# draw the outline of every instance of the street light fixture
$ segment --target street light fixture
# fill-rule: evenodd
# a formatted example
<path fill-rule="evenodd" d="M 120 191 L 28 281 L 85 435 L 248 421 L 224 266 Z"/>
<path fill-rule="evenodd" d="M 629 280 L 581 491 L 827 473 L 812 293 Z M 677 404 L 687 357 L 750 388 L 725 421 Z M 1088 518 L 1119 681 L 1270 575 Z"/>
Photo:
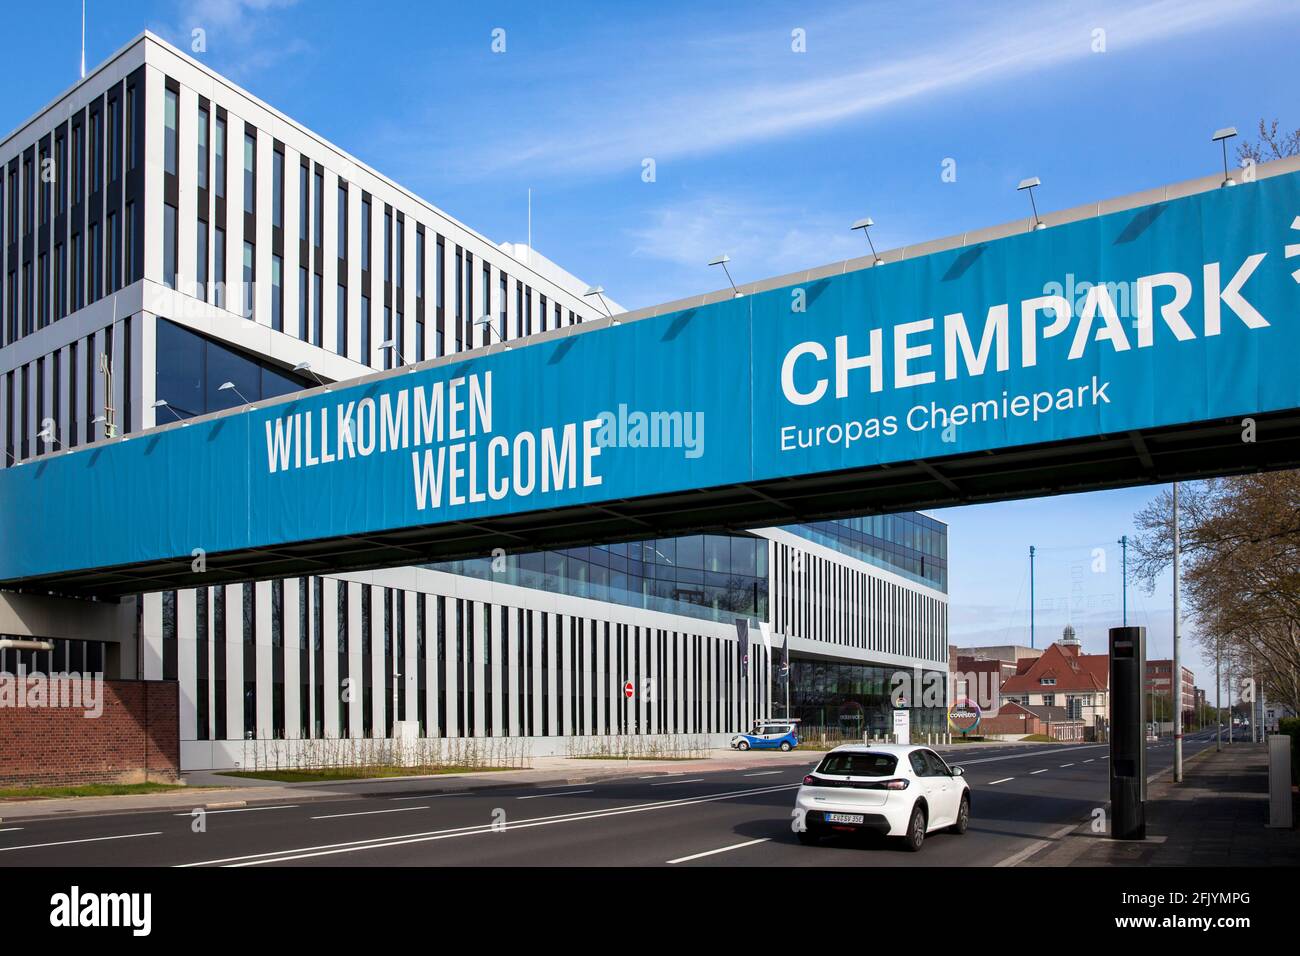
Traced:
<path fill-rule="evenodd" d="M 506 340 L 503 331 L 499 330 L 494 323 L 491 314 L 485 314 L 478 317 L 474 320 L 474 325 L 484 329 L 484 335 L 485 339 L 490 339 L 488 332 L 495 334 L 499 342 L 503 343 L 507 352 L 513 347 Z M 490 341 L 485 341 L 485 344 L 490 344 Z"/>
<path fill-rule="evenodd" d="M 293 371 L 299 373 L 307 372 L 323 387 L 328 387 L 327 383 L 312 369 L 310 362 L 303 361 L 293 367 Z"/>
<path fill-rule="evenodd" d="M 862 230 L 867 239 L 872 253 L 874 265 L 880 265 L 884 262 L 879 256 L 874 248 L 874 243 L 869 234 L 869 229 L 874 225 L 874 221 L 869 217 L 865 217 L 853 223 L 851 227 L 851 231 Z"/>
<path fill-rule="evenodd" d="M 1235 127 L 1230 126 L 1215 131 L 1212 137 L 1212 142 L 1220 142 L 1222 146 L 1224 177 L 1220 187 L 1236 186 L 1236 182 L 1228 175 L 1228 163 L 1226 151 L 1226 144 L 1228 139 L 1236 137 L 1239 133 Z"/>
<path fill-rule="evenodd" d="M 724 254 L 713 259 L 707 264 L 711 267 L 718 265 L 722 266 L 733 289 L 733 298 L 739 298 L 743 295 L 736 286 L 730 274 L 727 264 L 730 261 L 729 256 Z"/>
<path fill-rule="evenodd" d="M 232 381 L 226 381 L 219 386 L 218 391 L 224 391 L 229 390 L 233 391 L 240 399 L 250 409 L 254 408 L 252 404 L 239 390 Z"/>
<path fill-rule="evenodd" d="M 167 408 L 184 427 L 188 424 L 180 414 L 164 399 L 160 399 L 153 402 L 151 407 L 154 409 Z"/>
<path fill-rule="evenodd" d="M 393 351 L 394 355 L 398 356 L 398 365 L 404 365 L 409 364 L 402 352 L 398 351 L 398 344 L 392 338 L 386 338 L 385 341 L 380 342 L 380 351 Z M 406 372 L 411 372 L 415 371 L 415 365 L 411 365 Z"/>
<path fill-rule="evenodd" d="M 107 439 L 112 439 L 116 437 L 116 432 L 115 428 L 105 415 L 98 415 L 91 419 L 90 426 L 99 425 L 103 425 L 105 429 L 105 433 L 104 437 Z"/>
<path fill-rule="evenodd" d="M 1039 177 L 1030 177 L 1022 180 L 1017 187 L 1017 191 L 1028 191 L 1035 222 L 1033 230 L 1041 230 L 1046 228 L 1046 226 L 1039 217 L 1036 208 L 1036 203 L 1034 199 L 1033 189 L 1038 186 L 1042 186 Z"/>
<path fill-rule="evenodd" d="M 45 442 L 45 444 L 57 444 L 61 446 L 63 445 L 57 438 L 55 434 L 55 429 L 53 424 L 49 424 L 35 435 L 36 438 Z"/>
<path fill-rule="evenodd" d="M 598 299 L 607 316 L 612 318 L 612 314 L 603 296 L 604 290 L 602 286 L 598 285 L 588 287 L 584 294 L 584 298 L 595 295 Z M 618 324 L 616 320 L 614 324 Z"/>

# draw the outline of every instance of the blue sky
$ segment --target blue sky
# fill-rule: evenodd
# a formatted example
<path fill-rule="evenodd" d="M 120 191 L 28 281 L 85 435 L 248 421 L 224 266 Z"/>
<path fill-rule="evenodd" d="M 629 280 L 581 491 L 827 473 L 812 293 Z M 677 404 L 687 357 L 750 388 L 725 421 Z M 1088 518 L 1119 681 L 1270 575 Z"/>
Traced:
<path fill-rule="evenodd" d="M 188 49 L 192 28 L 206 29 L 208 64 L 498 242 L 526 237 L 528 188 L 533 190 L 533 240 L 538 250 L 633 308 L 715 288 L 721 278 L 704 263 L 725 251 L 740 282 L 862 254 L 862 239 L 847 228 L 859 216 L 872 215 L 877 245 L 892 248 L 1025 215 L 1015 184 L 1026 175 L 1041 176 L 1040 209 L 1061 208 L 1204 174 L 1220 163 L 1208 135 L 1229 123 L 1247 132 L 1264 116 L 1300 126 L 1292 86 L 1300 8 L 1283 0 L 927 3 L 914 1 L 845 3 L 452 4 L 387 0 L 194 0 L 122 3 L 90 0 L 86 61 L 95 64 L 146 27 Z M 952 535 L 953 638 L 1018 640 L 1026 633 L 1027 597 L 1018 598 L 1031 542 L 1043 549 L 1040 591 L 1077 604 L 1075 625 L 1096 650 L 1117 610 L 1101 608 L 1118 589 L 1118 571 L 1089 575 L 1081 597 L 1076 561 L 1125 534 L 1148 489 L 945 511 Z M 80 4 L 75 0 L 47 0 L 33 25 L 0 35 L 9 81 L 0 109 L 0 127 L 11 129 L 77 78 Z M 1156 654 L 1168 647 L 1170 600 L 1167 587 L 1141 599 Z M 1040 613 L 1040 632 L 1060 633 L 1064 610 Z M 505 53 L 492 52 L 493 29 L 504 29 Z M 944 160 L 955 160 L 956 181 L 941 180 Z M 655 182 L 641 178 L 645 158 L 655 160 Z M 796 29 L 805 37 L 805 53 L 791 49 Z"/>

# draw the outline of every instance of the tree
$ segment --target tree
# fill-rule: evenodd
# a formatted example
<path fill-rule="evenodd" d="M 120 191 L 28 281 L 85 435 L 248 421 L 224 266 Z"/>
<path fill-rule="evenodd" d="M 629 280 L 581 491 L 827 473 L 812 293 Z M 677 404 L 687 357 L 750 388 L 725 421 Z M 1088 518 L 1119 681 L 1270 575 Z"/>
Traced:
<path fill-rule="evenodd" d="M 1253 142 L 1245 140 L 1238 145 L 1237 153 L 1239 161 L 1243 164 L 1249 161 L 1255 164 L 1300 154 L 1300 128 L 1288 134 L 1279 133 L 1279 122 L 1276 118 L 1268 124 L 1261 118 L 1258 125 L 1259 139 Z"/>
<path fill-rule="evenodd" d="M 1197 621 L 1201 641 L 1211 659 L 1221 652 L 1225 674 L 1258 681 L 1256 692 L 1295 711 L 1300 710 L 1300 471 L 1285 471 L 1185 483 L 1180 486 L 1181 591 L 1191 617 Z M 1135 517 L 1139 533 L 1133 545 L 1133 578 L 1150 592 L 1172 558 L 1172 493 L 1166 488 Z"/>

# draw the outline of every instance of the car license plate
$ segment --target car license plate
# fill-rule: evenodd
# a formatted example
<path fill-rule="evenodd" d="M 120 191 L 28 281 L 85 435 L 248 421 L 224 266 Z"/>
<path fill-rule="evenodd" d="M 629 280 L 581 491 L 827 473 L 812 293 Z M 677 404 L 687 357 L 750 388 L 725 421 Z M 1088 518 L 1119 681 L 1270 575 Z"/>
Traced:
<path fill-rule="evenodd" d="M 832 813 L 826 813 L 825 818 L 827 823 L 854 824 L 862 824 L 864 821 L 864 816 L 860 814 Z"/>

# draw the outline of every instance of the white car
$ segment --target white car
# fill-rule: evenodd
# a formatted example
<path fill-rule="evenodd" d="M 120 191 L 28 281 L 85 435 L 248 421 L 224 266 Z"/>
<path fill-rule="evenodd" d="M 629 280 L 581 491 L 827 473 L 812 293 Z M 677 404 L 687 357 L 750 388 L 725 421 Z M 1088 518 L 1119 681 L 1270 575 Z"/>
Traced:
<path fill-rule="evenodd" d="M 866 831 L 906 839 L 908 850 L 919 851 L 928 833 L 947 828 L 960 835 L 968 829 L 971 801 L 970 789 L 961 767 L 950 767 L 935 751 L 921 746 L 855 744 L 838 747 L 828 753 L 811 773 L 805 776 L 796 798 L 792 827 L 803 844 L 815 844 L 824 836 Z"/>

